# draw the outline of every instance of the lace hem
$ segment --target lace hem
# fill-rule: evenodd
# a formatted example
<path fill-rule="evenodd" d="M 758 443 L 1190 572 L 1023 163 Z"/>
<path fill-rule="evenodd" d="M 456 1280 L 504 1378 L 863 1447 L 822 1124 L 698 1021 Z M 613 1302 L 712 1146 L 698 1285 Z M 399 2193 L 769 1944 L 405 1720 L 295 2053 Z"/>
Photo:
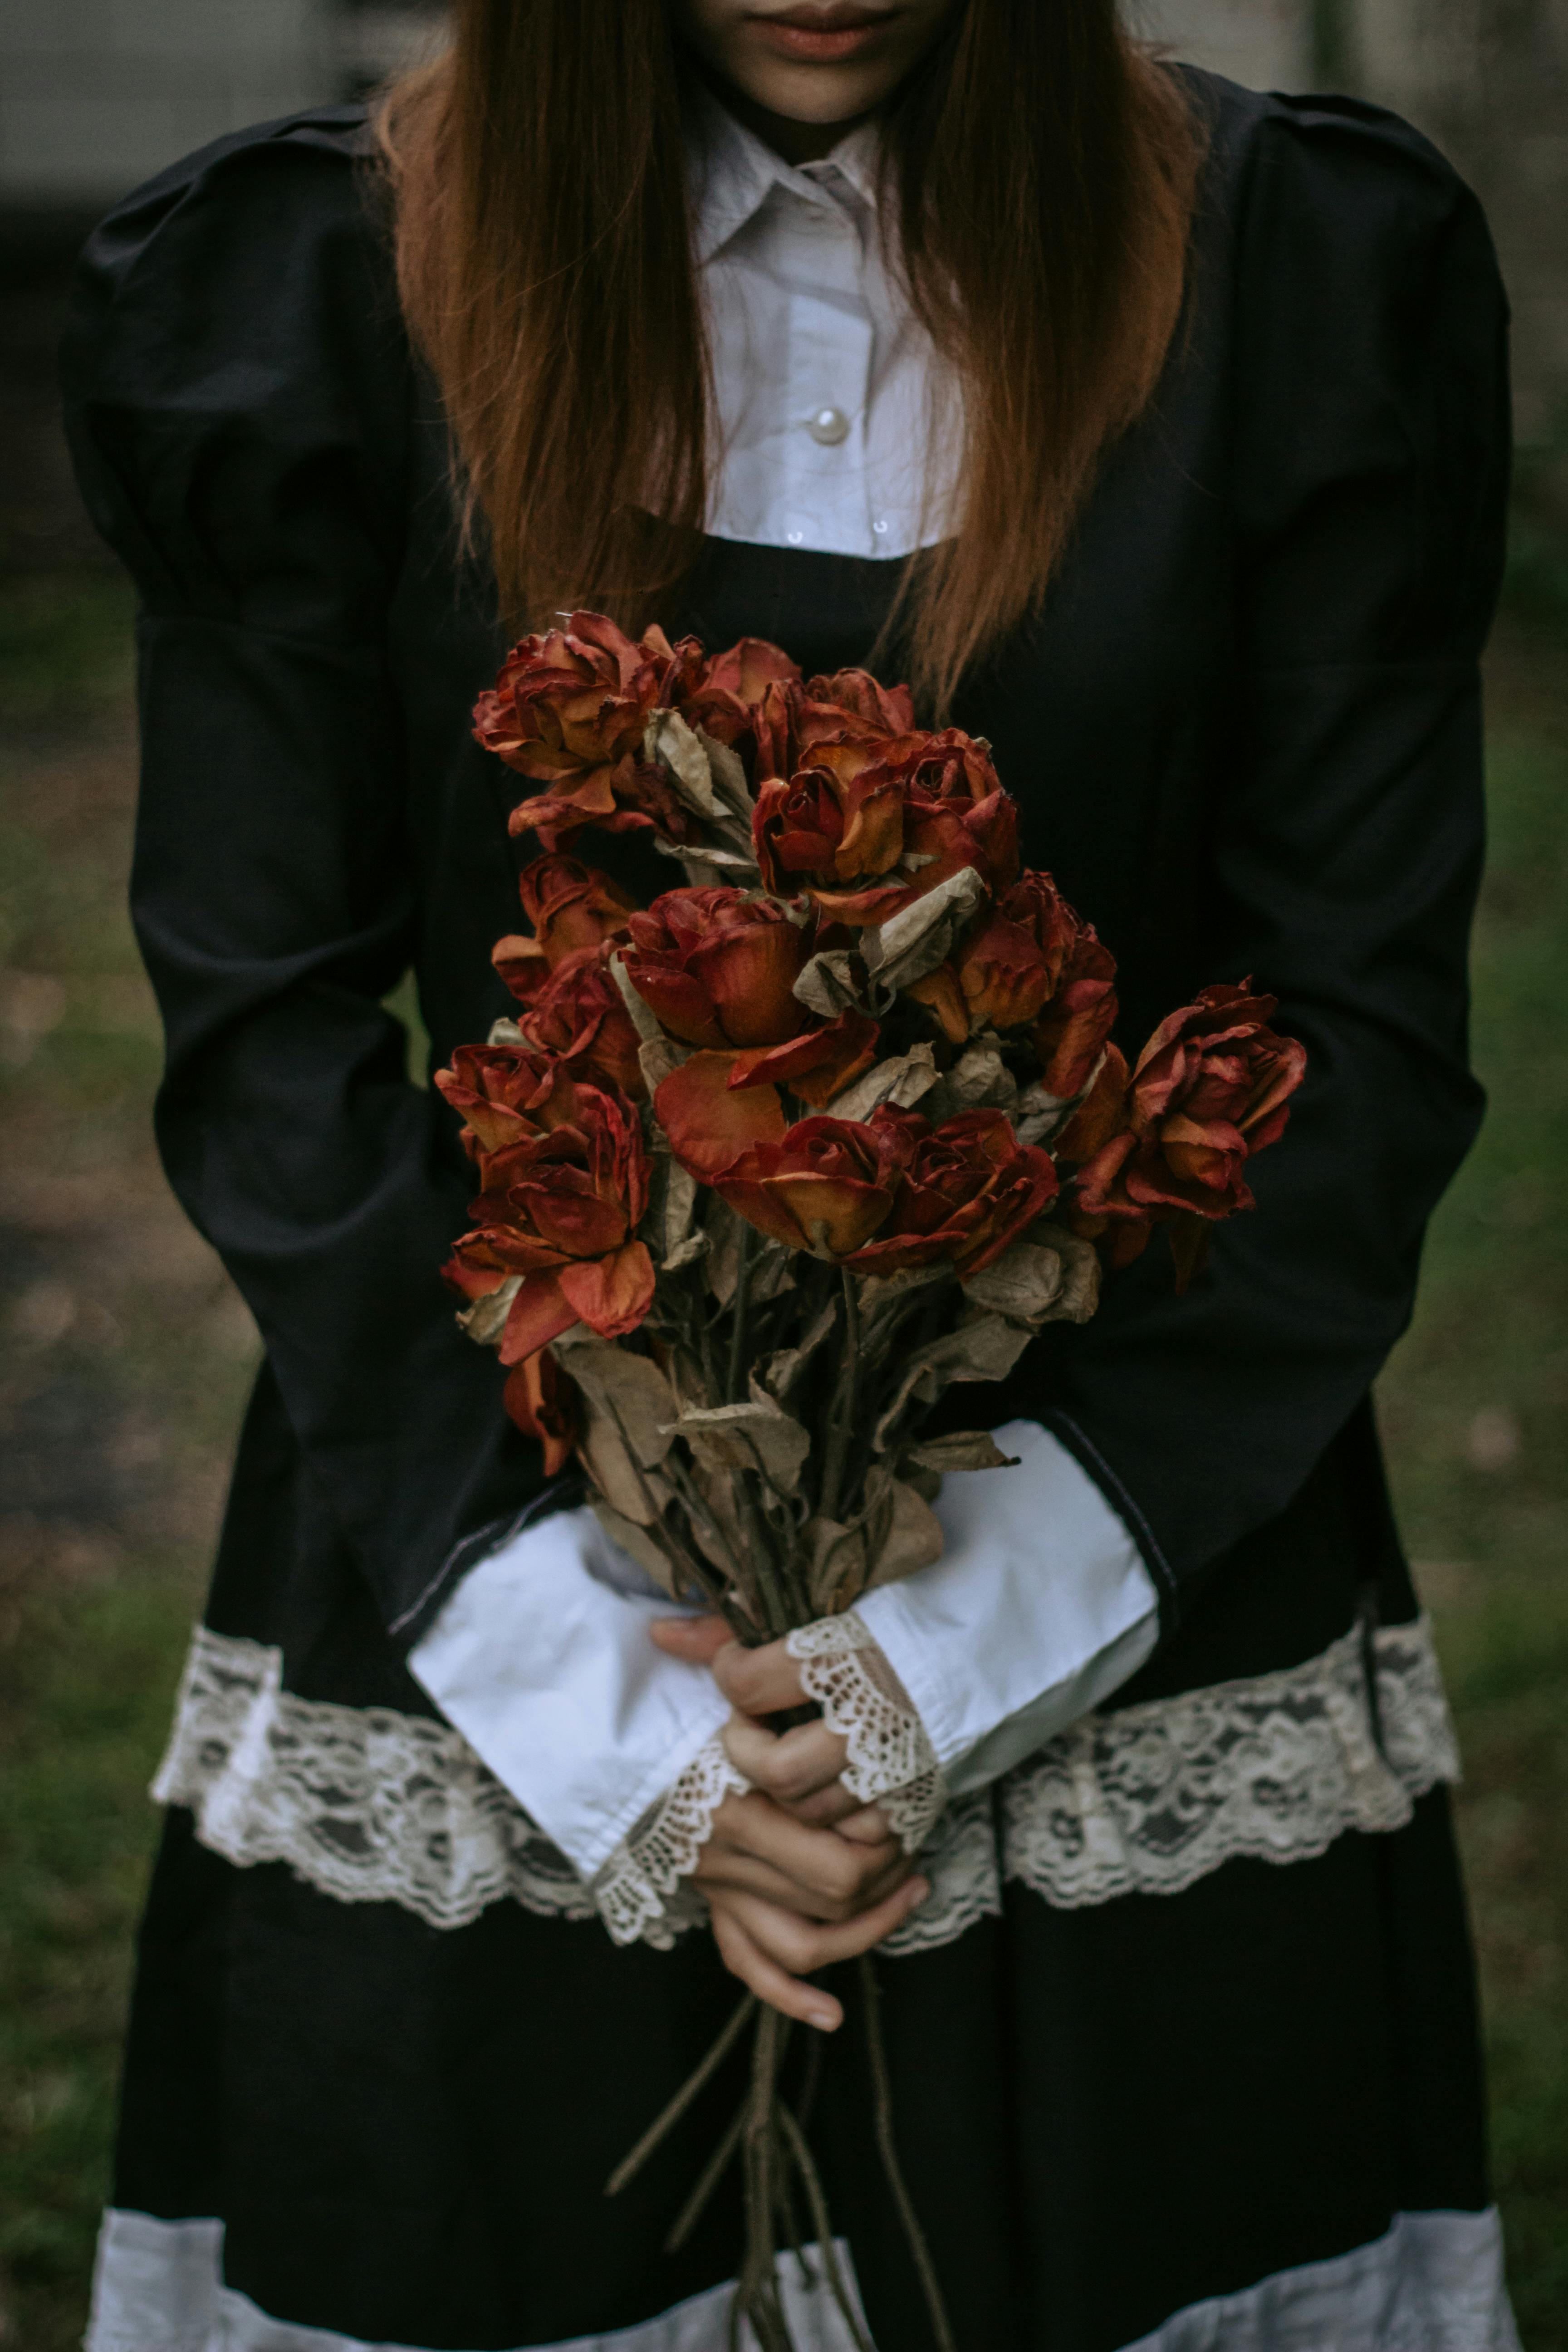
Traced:
<path fill-rule="evenodd" d="M 715 1734 L 611 1855 L 590 1885 L 594 1904 L 614 1940 L 621 1945 L 641 1940 L 661 1949 L 670 1948 L 680 1933 L 707 1918 L 706 1900 L 687 1882 L 712 1830 L 712 1817 L 727 1794 L 745 1792 L 751 1785 L 728 1758 L 720 1734 Z"/>
<path fill-rule="evenodd" d="M 851 1612 L 793 1631 L 785 1639 L 786 1651 L 800 1664 L 802 1688 L 819 1704 L 827 1727 L 846 1739 L 849 1753 L 841 1777 L 846 1790 L 863 1803 L 879 1803 L 909 1854 L 923 1848 L 947 1797 L 938 1761 L 917 1711 L 865 1623 Z"/>
<path fill-rule="evenodd" d="M 893 1956 L 937 1948 L 1001 1907 L 1004 1880 L 1016 1878 L 1060 1908 L 1093 1905 L 1131 1892 L 1176 1894 L 1232 1858 L 1286 1864 L 1320 1855 L 1345 1831 L 1386 1832 L 1408 1822 L 1415 1797 L 1458 1774 L 1458 1760 L 1426 1620 L 1374 1636 L 1381 1749 L 1372 1729 L 1359 1633 L 1352 1633 L 1302 1666 L 1088 1717 L 994 1785 L 952 1802 L 931 1827 L 921 1853 L 932 1895 L 882 1948 Z M 200 1842 L 238 1864 L 281 1861 L 317 1889 L 342 1900 L 395 1901 L 437 1928 L 464 1925 L 503 1896 L 534 1912 L 579 1921 L 603 1915 L 566 1859 L 445 1723 L 301 1699 L 282 1690 L 279 1651 L 198 1628 L 192 1646 L 171 1739 L 153 1794 L 194 1810 Z M 674 1790 L 623 1848 L 648 1894 L 615 1899 L 658 1906 L 639 1933 L 662 1946 L 707 1916 L 701 1897 L 684 1882 L 662 1887 L 695 1824 L 677 1834 L 661 1820 Z"/>
<path fill-rule="evenodd" d="M 154 1799 L 193 1810 L 200 1842 L 237 1865 L 283 1862 L 305 1883 L 342 1901 L 395 1901 L 437 1929 L 464 1926 L 496 1900 L 508 1896 L 533 1913 L 575 1920 L 593 1919 L 595 1906 L 573 1867 L 449 1725 L 392 1711 L 305 1700 L 281 1689 L 281 1652 L 198 1626 L 186 1664 L 169 1745 L 152 1786 Z"/>

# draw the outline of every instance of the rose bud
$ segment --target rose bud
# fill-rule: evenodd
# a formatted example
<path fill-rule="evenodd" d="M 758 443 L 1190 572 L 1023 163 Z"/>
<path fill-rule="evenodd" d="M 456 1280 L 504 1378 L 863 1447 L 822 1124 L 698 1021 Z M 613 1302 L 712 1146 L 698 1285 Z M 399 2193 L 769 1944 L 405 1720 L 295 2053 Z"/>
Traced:
<path fill-rule="evenodd" d="M 576 1390 L 568 1377 L 561 1370 L 551 1349 L 545 1349 L 525 1358 L 510 1371 L 502 1393 L 507 1412 L 520 1431 L 542 1443 L 545 1477 L 555 1477 L 571 1458 L 577 1436 Z"/>
<path fill-rule="evenodd" d="M 688 837 L 689 819 L 660 771 L 642 760 L 643 736 L 676 656 L 660 630 L 651 628 L 637 645 L 600 614 L 577 613 L 567 628 L 525 637 L 506 657 L 494 689 L 479 696 L 474 710 L 474 737 L 515 771 L 548 787 L 513 810 L 510 831 L 535 830 L 546 850 L 555 850 L 590 822 L 612 831 L 651 826 L 675 840 Z"/>
<path fill-rule="evenodd" d="M 890 736 L 908 735 L 915 731 L 914 707 L 907 686 L 886 688 L 865 669 L 851 667 L 811 679 L 805 688 L 805 698 L 814 705 L 833 707 L 862 721 L 867 726 Z"/>
<path fill-rule="evenodd" d="M 747 898 L 737 890 L 715 887 L 679 890 L 665 895 L 630 920 L 631 945 L 623 952 L 626 975 L 668 1032 L 683 1042 L 719 1052 L 739 1049 L 731 1085 L 789 1084 L 807 1100 L 829 1100 L 868 1065 L 879 1032 L 874 1021 L 851 1013 L 826 1024 L 793 995 L 794 982 L 821 940 L 812 927 L 794 923 L 776 901 Z"/>
<path fill-rule="evenodd" d="M 504 1364 L 518 1364 L 581 1319 L 605 1339 L 624 1336 L 640 1324 L 654 1298 L 654 1271 L 648 1251 L 634 1234 L 647 1206 L 649 1170 L 637 1114 L 626 1098 L 600 1087 L 571 1082 L 571 1118 L 486 1159 L 484 1190 L 471 1206 L 476 1227 L 458 1241 L 453 1253 L 465 1296 L 485 1295 L 477 1283 L 497 1290 L 514 1274 L 523 1278 L 510 1309 L 499 1352 Z"/>
<path fill-rule="evenodd" d="M 573 1078 L 606 1085 L 638 1101 L 647 1095 L 639 1060 L 640 1041 L 608 963 L 616 944 L 609 940 L 596 948 L 581 950 L 563 959 L 531 1004 L 521 1013 L 519 1024 L 528 1044 L 556 1057 Z"/>
<path fill-rule="evenodd" d="M 1279 1138 L 1289 1118 L 1289 1100 L 1305 1075 L 1306 1048 L 1268 1027 L 1278 1000 L 1252 993 L 1250 983 L 1209 987 L 1162 1024 L 1139 1057 L 1116 1113 L 1114 1074 L 1102 1099 L 1098 1083 L 1063 1138 L 1063 1155 L 1080 1155 L 1109 1125 L 1112 1129 L 1085 1160 L 1078 1179 L 1075 1207 L 1079 1217 L 1105 1225 L 1199 1221 L 1212 1223 L 1255 1204 L 1245 1173 L 1247 1160 Z"/>
<path fill-rule="evenodd" d="M 563 959 L 622 933 L 636 904 L 609 876 L 568 856 L 557 855 L 536 858 L 524 869 L 519 879 L 520 897 L 534 935 L 510 935 L 496 943 L 491 961 L 513 996 L 524 1003 L 531 1003 Z"/>
<path fill-rule="evenodd" d="M 722 654 L 700 660 L 682 671 L 665 694 L 692 728 L 735 750 L 744 759 L 755 759 L 760 707 L 770 686 L 799 683 L 800 669 L 780 647 L 759 638 L 742 638 Z"/>
<path fill-rule="evenodd" d="M 435 1073 L 434 1086 L 466 1122 L 462 1138 L 465 1148 L 483 1171 L 489 1160 L 517 1143 L 532 1139 L 571 1120 L 576 1095 L 568 1076 L 552 1055 L 527 1046 L 501 1045 L 491 1046 L 465 1045 L 455 1050 L 453 1066 Z"/>
<path fill-rule="evenodd" d="M 886 1275 L 942 1261 L 951 1262 L 962 1277 L 968 1277 L 994 1263 L 1046 1211 L 1058 1192 L 1058 1177 L 1050 1157 L 1037 1147 L 1020 1145 L 1009 1120 L 1001 1109 L 978 1109 L 945 1120 L 917 1140 L 890 1215 L 873 1240 L 859 1251 L 853 1263 L 867 1273 Z"/>
<path fill-rule="evenodd" d="M 815 1117 L 793 1125 L 777 1141 L 758 1142 L 710 1181 L 722 1199 L 758 1229 L 789 1247 L 835 1261 L 853 1258 L 888 1217 L 900 1190 L 902 1168 L 914 1146 L 908 1114 L 882 1110 L 868 1122 Z"/>

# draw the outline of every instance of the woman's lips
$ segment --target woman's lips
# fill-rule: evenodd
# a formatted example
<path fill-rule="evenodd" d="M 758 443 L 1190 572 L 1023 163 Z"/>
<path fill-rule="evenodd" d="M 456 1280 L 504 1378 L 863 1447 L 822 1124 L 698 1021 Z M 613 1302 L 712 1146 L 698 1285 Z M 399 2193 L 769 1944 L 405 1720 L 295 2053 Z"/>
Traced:
<path fill-rule="evenodd" d="M 891 21 L 889 11 L 869 12 L 858 9 L 813 11 L 802 8 L 784 16 L 753 16 L 749 20 L 754 33 L 777 54 L 797 60 L 830 62 L 855 56 L 872 45 Z"/>

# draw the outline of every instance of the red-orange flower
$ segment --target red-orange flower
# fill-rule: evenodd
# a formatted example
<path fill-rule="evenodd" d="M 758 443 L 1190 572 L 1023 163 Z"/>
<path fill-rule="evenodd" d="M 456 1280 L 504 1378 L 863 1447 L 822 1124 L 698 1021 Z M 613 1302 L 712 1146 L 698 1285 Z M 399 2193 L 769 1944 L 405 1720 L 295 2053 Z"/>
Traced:
<path fill-rule="evenodd" d="M 794 772 L 762 784 L 756 803 L 752 835 L 764 887 L 783 894 L 805 888 L 826 912 L 852 925 L 880 924 L 965 866 L 974 866 L 992 889 L 1005 887 L 1017 873 L 1016 806 L 1002 790 L 984 748 L 956 730 L 889 736 L 862 730 L 807 742 Z"/>
<path fill-rule="evenodd" d="M 696 640 L 685 640 L 675 649 L 680 665 L 665 694 L 689 724 L 748 759 L 755 758 L 761 706 L 770 688 L 799 684 L 800 669 L 782 649 L 767 641 L 748 636 L 717 656 L 706 658 Z"/>
<path fill-rule="evenodd" d="M 874 1239 L 858 1252 L 853 1262 L 866 1272 L 885 1275 L 941 1261 L 951 1262 L 964 1278 L 991 1265 L 1043 1213 L 1058 1192 L 1058 1175 L 1048 1154 L 1036 1147 L 1021 1145 L 1008 1118 L 1001 1109 L 980 1109 L 954 1116 L 919 1136 L 890 1213 Z"/>
<path fill-rule="evenodd" d="M 523 1003 L 531 1003 L 563 960 L 622 933 L 637 903 L 609 876 L 569 856 L 559 854 L 533 859 L 518 878 L 523 910 L 533 928 L 532 935 L 510 935 L 497 942 L 491 960 L 512 995 Z"/>
<path fill-rule="evenodd" d="M 878 1034 L 876 1023 L 852 1013 L 826 1024 L 794 997 L 794 983 L 821 941 L 813 924 L 794 921 L 780 904 L 720 887 L 668 892 L 631 919 L 624 965 L 633 984 L 670 1034 L 689 1045 L 739 1054 L 731 1084 L 789 1083 L 808 1100 L 826 1101 L 869 1064 Z"/>
<path fill-rule="evenodd" d="M 443 1093 L 466 1117 L 477 1136 L 476 1116 L 508 1138 L 496 1148 L 478 1139 L 483 1190 L 471 1207 L 476 1227 L 457 1243 L 447 1276 L 470 1299 L 492 1294 L 515 1274 L 523 1279 L 510 1307 L 500 1348 L 502 1362 L 516 1365 L 580 1319 L 606 1339 L 622 1336 L 638 1326 L 653 1301 L 654 1274 L 648 1252 L 634 1235 L 647 1203 L 648 1163 L 637 1112 L 624 1096 L 553 1073 L 551 1084 L 541 1068 L 551 1057 L 505 1046 L 465 1049 L 454 1060 L 469 1065 L 467 1081 L 458 1067 L 437 1078 Z M 528 1107 L 497 1100 L 510 1092 Z M 502 1057 L 510 1057 L 515 1076 L 510 1084 Z"/>
<path fill-rule="evenodd" d="M 888 1217 L 899 1192 L 902 1171 L 914 1147 L 910 1114 L 882 1109 L 868 1123 L 816 1115 L 750 1147 L 707 1180 L 731 1208 L 765 1234 L 790 1247 L 837 1261 L 856 1256 Z M 655 1097 L 662 1118 L 666 1112 L 665 1082 Z"/>
<path fill-rule="evenodd" d="M 1305 1075 L 1306 1048 L 1268 1027 L 1278 1000 L 1252 993 L 1250 983 L 1211 986 L 1162 1024 L 1142 1051 L 1130 1078 L 1121 1056 L 1111 1048 L 1100 1078 L 1059 1139 L 1058 1157 L 1079 1167 L 1074 1221 L 1092 1234 L 1115 1225 L 1130 1228 L 1115 1254 L 1123 1261 L 1142 1248 L 1152 1223 L 1178 1223 L 1197 1241 L 1194 1222 L 1211 1223 L 1255 1204 L 1245 1173 L 1247 1160 L 1280 1137 L 1289 1118 L 1289 1100 Z"/>
<path fill-rule="evenodd" d="M 510 1372 L 503 1390 L 503 1402 L 509 1415 L 524 1434 L 534 1438 L 542 1445 L 544 1475 L 554 1477 L 571 1458 L 578 1433 L 575 1387 L 559 1367 L 552 1351 L 547 1348 L 523 1359 Z"/>
<path fill-rule="evenodd" d="M 639 1101 L 647 1094 L 638 1057 L 639 1039 L 608 963 L 617 948 L 613 940 L 564 957 L 521 1017 L 518 1024 L 529 1044 L 557 1057 L 573 1077 L 606 1085 Z"/>
<path fill-rule="evenodd" d="M 910 986 L 906 993 L 928 1006 L 951 1041 L 960 1045 L 977 1030 L 1033 1028 L 1032 1043 L 1048 1091 L 1068 1099 L 1084 1086 L 1116 1018 L 1115 963 L 1090 926 L 1082 922 L 1047 874 L 1028 869 L 981 916 L 954 957 Z"/>
<path fill-rule="evenodd" d="M 533 829 L 547 850 L 557 849 L 590 822 L 610 831 L 652 827 L 676 841 L 689 837 L 691 820 L 660 770 L 642 758 L 643 736 L 677 658 L 662 631 L 651 627 L 637 644 L 603 615 L 577 612 L 567 627 L 525 637 L 509 653 L 493 690 L 481 694 L 473 712 L 475 738 L 519 772 L 547 787 L 519 805 L 510 820 L 512 833 Z"/>

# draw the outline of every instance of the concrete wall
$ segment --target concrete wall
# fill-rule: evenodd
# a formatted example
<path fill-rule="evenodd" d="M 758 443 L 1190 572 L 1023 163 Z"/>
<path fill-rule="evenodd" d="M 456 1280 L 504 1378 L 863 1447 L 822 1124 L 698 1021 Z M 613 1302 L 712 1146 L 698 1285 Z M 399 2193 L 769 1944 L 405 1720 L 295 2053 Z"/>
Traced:
<path fill-rule="evenodd" d="M 1139 31 L 1169 45 L 1174 54 L 1254 89 L 1300 89 L 1311 86 L 1310 0 L 1140 0 L 1128 13 Z"/>

